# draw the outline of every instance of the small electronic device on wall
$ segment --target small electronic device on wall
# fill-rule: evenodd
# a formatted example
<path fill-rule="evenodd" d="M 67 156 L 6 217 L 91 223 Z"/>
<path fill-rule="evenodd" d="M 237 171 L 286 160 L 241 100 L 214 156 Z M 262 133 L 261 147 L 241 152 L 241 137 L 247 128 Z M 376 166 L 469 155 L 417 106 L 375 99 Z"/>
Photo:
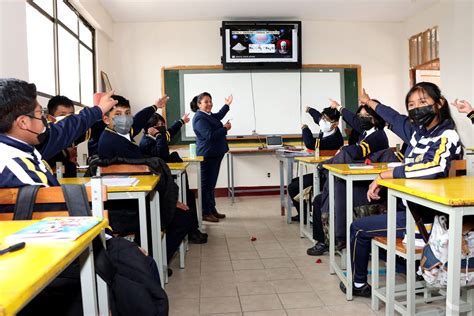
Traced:
<path fill-rule="evenodd" d="M 223 68 L 227 70 L 236 69 L 301 69 L 301 21 L 223 21 L 221 32 L 223 47 L 223 53 L 222 60 Z"/>
<path fill-rule="evenodd" d="M 283 141 L 282 136 L 274 135 L 270 136 L 267 136 L 266 138 L 266 142 L 267 148 L 272 149 L 278 148 L 282 148 L 283 146 Z"/>

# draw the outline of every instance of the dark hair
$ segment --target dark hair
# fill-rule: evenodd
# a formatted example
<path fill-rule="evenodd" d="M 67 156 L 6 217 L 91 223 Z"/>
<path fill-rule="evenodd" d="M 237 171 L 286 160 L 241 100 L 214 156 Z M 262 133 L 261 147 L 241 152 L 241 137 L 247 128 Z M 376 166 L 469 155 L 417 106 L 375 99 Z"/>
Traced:
<path fill-rule="evenodd" d="M 154 113 L 149 119 L 146 123 L 143 130 L 144 130 L 144 133 L 147 134 L 150 127 L 152 127 L 156 126 L 157 123 L 161 121 L 161 122 L 165 122 L 165 120 L 162 115 L 161 115 L 158 113 Z"/>
<path fill-rule="evenodd" d="M 205 97 L 209 97 L 212 101 L 212 97 L 211 94 L 207 92 L 204 92 L 194 97 L 192 101 L 190 103 L 191 110 L 194 112 L 197 112 L 199 109 L 198 105 L 202 100 Z"/>
<path fill-rule="evenodd" d="M 364 104 L 360 106 L 357 112 L 358 114 L 363 109 L 371 116 L 374 118 L 374 126 L 378 129 L 383 129 L 386 125 L 386 124 L 385 120 L 372 109 L 372 108 L 365 104 Z M 373 101 L 377 102 L 378 103 L 382 103 L 376 99 L 370 99 Z"/>
<path fill-rule="evenodd" d="M 7 79 L 0 79 L 0 133 L 6 133 L 10 130 L 15 119 L 21 115 L 27 114 L 34 111 L 37 104 L 37 92 L 35 84 L 31 84 L 27 82 L 17 79 L 9 78 Z"/>
<path fill-rule="evenodd" d="M 114 106 L 119 107 L 121 107 L 130 108 L 130 104 L 129 100 L 128 100 L 122 96 L 118 95 L 112 95 L 112 99 L 118 101 L 116 105 Z"/>
<path fill-rule="evenodd" d="M 322 114 L 327 116 L 332 122 L 336 122 L 339 120 L 340 116 L 340 112 L 336 109 L 330 108 L 332 107 L 328 107 L 323 109 Z"/>
<path fill-rule="evenodd" d="M 47 108 L 49 114 L 54 116 L 54 114 L 59 106 L 63 106 L 67 108 L 74 108 L 74 104 L 72 100 L 71 100 L 65 96 L 58 95 L 53 97 L 48 101 Z"/>
<path fill-rule="evenodd" d="M 448 107 L 448 102 L 441 92 L 440 88 L 435 84 L 428 82 L 421 82 L 414 85 L 407 94 L 405 100 L 406 109 L 408 110 L 409 99 L 415 92 L 419 92 L 423 94 L 427 94 L 430 97 L 435 101 L 435 105 L 441 105 L 441 108 L 434 106 L 434 111 L 439 122 L 443 122 L 445 120 L 450 120 L 455 126 L 455 123 L 451 115 L 449 105 Z"/>

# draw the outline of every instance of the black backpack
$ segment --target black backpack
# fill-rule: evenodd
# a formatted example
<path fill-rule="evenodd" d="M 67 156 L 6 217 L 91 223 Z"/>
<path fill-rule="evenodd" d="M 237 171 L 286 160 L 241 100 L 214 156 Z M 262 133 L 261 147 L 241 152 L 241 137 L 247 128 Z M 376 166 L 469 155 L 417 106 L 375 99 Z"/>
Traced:
<path fill-rule="evenodd" d="M 94 249 L 95 271 L 107 284 L 109 288 L 109 298 L 110 308 L 113 316 L 138 314 L 142 316 L 153 315 L 168 315 L 169 309 L 168 297 L 161 285 L 157 266 L 152 257 L 144 255 L 136 244 L 121 238 L 112 238 L 107 241 L 107 249 L 104 249 L 101 239 L 97 238 L 93 241 Z M 70 216 L 91 216 L 91 211 L 84 185 L 61 185 Z M 31 219 L 37 192 L 40 187 L 30 186 L 20 187 L 14 211 L 14 219 Z M 67 276 L 66 283 L 62 274 L 58 277 L 60 288 L 67 286 L 76 290 L 79 285 L 79 265 L 76 260 L 66 271 Z M 74 315 L 82 313 L 82 305 L 76 303 L 63 314 Z M 58 301 L 57 294 L 58 290 L 56 285 L 54 299 Z M 29 307 L 27 313 L 36 309 Z M 43 302 L 39 302 L 41 306 L 48 306 Z M 77 291 L 80 295 L 80 286 Z"/>

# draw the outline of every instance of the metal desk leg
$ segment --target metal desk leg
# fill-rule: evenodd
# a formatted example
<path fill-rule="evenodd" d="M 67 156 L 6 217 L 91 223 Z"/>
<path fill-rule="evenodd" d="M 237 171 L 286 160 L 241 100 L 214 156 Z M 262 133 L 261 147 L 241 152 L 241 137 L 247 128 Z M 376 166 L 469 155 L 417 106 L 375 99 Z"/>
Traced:
<path fill-rule="evenodd" d="M 161 286 L 164 287 L 165 275 L 163 259 L 164 261 L 163 256 L 161 238 L 161 223 L 160 212 L 159 195 L 158 191 L 151 191 L 150 194 L 150 215 L 151 219 L 152 241 L 152 247 L 153 257 L 157 264 L 160 276 Z"/>
<path fill-rule="evenodd" d="M 232 193 L 231 191 L 232 197 L 232 204 L 234 203 L 235 195 L 234 177 L 234 165 L 233 156 L 232 154 L 228 154 L 230 155 L 231 174 L 231 181 Z"/>
<path fill-rule="evenodd" d="M 352 264 L 351 260 L 352 256 L 350 249 L 350 227 L 353 220 L 353 182 L 349 177 L 346 181 L 346 254 L 347 252 L 346 259 L 346 277 L 347 281 L 346 292 L 346 300 L 353 300 L 352 289 L 353 281 L 352 268 Z"/>
<path fill-rule="evenodd" d="M 448 260 L 449 264 L 448 275 L 447 296 L 446 307 L 446 315 L 459 315 L 460 293 L 460 276 L 461 262 L 459 259 L 459 254 L 461 249 L 462 231 L 462 224 L 464 208 L 459 209 L 457 208 L 449 213 L 449 239 Z"/>
<path fill-rule="evenodd" d="M 407 250 L 407 260 L 406 258 L 407 266 L 407 305 L 406 310 L 408 315 L 415 315 L 416 308 L 415 293 L 416 270 L 415 269 L 416 256 L 415 251 L 415 223 L 414 219 L 409 210 L 407 210 L 406 217 L 406 230 L 408 238 L 407 239 L 406 252 Z M 394 278 L 393 286 L 395 289 L 396 285 L 395 279 Z M 396 203 L 395 205 L 395 212 L 396 210 Z"/>
<path fill-rule="evenodd" d="M 304 226 L 304 204 L 305 202 L 303 196 L 303 164 L 299 162 L 299 194 L 300 198 L 299 202 L 300 206 L 300 226 L 299 224 L 300 232 L 300 238 L 304 238 L 304 232 L 303 234 Z"/>
<path fill-rule="evenodd" d="M 284 163 L 280 158 L 279 161 L 279 167 L 280 185 L 280 202 L 281 212 L 281 216 L 283 216 L 285 215 L 284 196 Z M 290 224 L 291 222 L 291 217 L 290 219 Z"/>
<path fill-rule="evenodd" d="M 230 184 L 230 155 L 232 154 L 228 153 L 227 153 L 226 157 L 227 165 L 227 194 L 229 199 L 231 194 L 230 189 L 231 189 Z"/>
<path fill-rule="evenodd" d="M 148 251 L 148 245 L 147 226 L 146 205 L 146 193 L 144 192 L 137 192 L 138 194 L 139 214 L 140 236 L 140 245 L 144 250 Z"/>
<path fill-rule="evenodd" d="M 395 253 L 396 245 L 396 197 L 392 195 L 392 190 L 388 188 L 387 215 L 387 252 L 386 275 L 386 307 L 385 305 L 387 315 L 394 313 L 394 307 L 395 281 L 395 265 L 396 257 Z"/>
<path fill-rule="evenodd" d="M 288 190 L 289 185 L 291 182 L 293 178 L 293 163 L 294 159 L 292 158 L 290 158 L 286 161 L 288 162 L 287 169 L 287 185 L 286 189 L 287 197 L 287 222 L 290 223 L 291 223 L 292 211 L 292 203 Z"/>
<path fill-rule="evenodd" d="M 84 315 L 98 315 L 98 309 L 96 287 L 96 278 L 94 266 L 94 262 L 93 249 L 91 243 L 84 251 L 80 256 L 80 264 L 81 268 L 80 273 L 83 310 Z"/>
<path fill-rule="evenodd" d="M 334 184 L 335 178 L 333 173 L 330 170 L 328 175 L 329 187 L 329 235 L 330 241 L 329 245 L 330 265 L 330 274 L 335 274 L 334 264 L 336 264 L 335 259 L 335 230 L 334 197 Z"/>
<path fill-rule="evenodd" d="M 197 185 L 198 191 L 197 208 L 197 212 L 199 229 L 203 230 L 202 219 L 202 194 L 201 175 L 201 165 L 199 161 L 197 164 Z"/>
<path fill-rule="evenodd" d="M 178 199 L 179 201 L 184 203 L 183 197 L 183 193 L 182 178 L 182 172 L 178 172 L 176 182 L 178 186 Z"/>

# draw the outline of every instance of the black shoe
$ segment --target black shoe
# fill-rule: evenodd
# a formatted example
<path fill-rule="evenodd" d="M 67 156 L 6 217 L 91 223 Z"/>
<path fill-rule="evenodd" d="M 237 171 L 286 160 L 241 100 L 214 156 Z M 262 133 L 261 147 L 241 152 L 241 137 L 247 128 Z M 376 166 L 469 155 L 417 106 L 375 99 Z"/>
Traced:
<path fill-rule="evenodd" d="M 203 236 L 197 229 L 196 231 L 190 232 L 188 235 L 188 239 L 189 243 L 196 244 L 202 244 L 207 243 L 207 237 Z"/>
<path fill-rule="evenodd" d="M 171 277 L 173 274 L 173 270 L 170 268 L 168 268 L 167 271 L 168 277 Z"/>
<path fill-rule="evenodd" d="M 367 282 L 366 284 L 359 288 L 354 286 L 354 284 L 352 290 L 353 296 L 357 296 L 370 298 L 371 296 L 371 287 Z M 340 288 L 343 293 L 346 293 L 346 288 L 343 282 L 340 282 Z"/>
<path fill-rule="evenodd" d="M 208 234 L 206 233 L 204 233 L 199 230 L 198 231 L 203 237 L 208 238 Z"/>
<path fill-rule="evenodd" d="M 307 255 L 314 256 L 320 256 L 324 254 L 325 252 L 329 251 L 329 248 L 326 244 L 318 242 L 312 247 L 307 249 Z"/>
<path fill-rule="evenodd" d="M 300 217 L 299 214 L 294 216 L 290 219 L 293 221 L 299 222 L 300 221 Z"/>
<path fill-rule="evenodd" d="M 336 242 L 336 245 L 335 250 L 337 251 L 341 251 L 346 248 L 346 241 L 344 240 L 340 240 Z"/>

